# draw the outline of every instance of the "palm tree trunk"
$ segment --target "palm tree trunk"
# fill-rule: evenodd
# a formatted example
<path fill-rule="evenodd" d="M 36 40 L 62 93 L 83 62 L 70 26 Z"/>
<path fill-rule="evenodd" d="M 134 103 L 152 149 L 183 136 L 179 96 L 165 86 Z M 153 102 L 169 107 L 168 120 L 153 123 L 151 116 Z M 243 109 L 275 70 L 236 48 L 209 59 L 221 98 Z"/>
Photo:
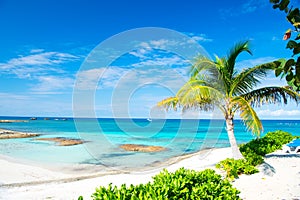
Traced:
<path fill-rule="evenodd" d="M 234 135 L 234 130 L 233 117 L 230 116 L 226 118 L 226 122 L 227 132 L 229 139 L 230 144 L 232 149 L 233 157 L 235 159 L 239 159 L 243 158 L 243 156 L 240 151 L 238 145 L 237 147 L 237 143 Z"/>

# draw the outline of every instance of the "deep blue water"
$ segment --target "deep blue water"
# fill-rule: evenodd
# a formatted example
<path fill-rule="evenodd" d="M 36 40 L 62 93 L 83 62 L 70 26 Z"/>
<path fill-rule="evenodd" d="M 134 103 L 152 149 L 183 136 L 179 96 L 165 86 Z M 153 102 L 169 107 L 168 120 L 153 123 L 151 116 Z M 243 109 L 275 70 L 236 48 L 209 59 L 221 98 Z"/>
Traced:
<path fill-rule="evenodd" d="M 201 149 L 216 147 L 228 147 L 229 143 L 223 120 L 185 120 L 175 119 L 161 120 L 153 119 L 151 122 L 146 119 L 74 119 L 70 118 L 64 121 L 60 119 L 51 118 L 47 121 L 40 117 L 36 120 L 29 120 L 29 118 L 4 117 L 0 117 L 0 119 L 15 119 L 28 120 L 28 122 L 6 123 L 0 123 L 0 128 L 8 129 L 25 132 L 32 132 L 41 134 L 41 137 L 58 137 L 79 138 L 88 141 L 82 145 L 62 147 L 64 146 L 58 146 L 51 142 L 39 141 L 33 138 L 13 139 L 0 140 L 0 154 L 22 159 L 44 163 L 61 163 L 72 164 L 83 163 L 122 167 L 143 167 L 172 157 L 195 152 Z M 300 135 L 300 120 L 263 120 L 264 134 L 270 131 L 283 130 L 296 135 Z M 154 153 L 126 152 L 118 147 L 123 144 L 136 144 L 162 146 L 168 149 L 166 151 Z M 249 132 L 247 132 L 242 122 L 236 119 L 235 124 L 235 135 L 238 143 L 244 143 L 256 137 Z"/>

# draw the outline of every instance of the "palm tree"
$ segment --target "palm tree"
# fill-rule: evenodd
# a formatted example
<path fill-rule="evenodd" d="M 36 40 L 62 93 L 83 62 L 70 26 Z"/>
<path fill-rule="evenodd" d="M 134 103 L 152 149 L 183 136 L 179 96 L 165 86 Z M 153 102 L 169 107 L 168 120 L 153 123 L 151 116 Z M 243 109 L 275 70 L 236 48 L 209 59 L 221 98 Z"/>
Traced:
<path fill-rule="evenodd" d="M 188 82 L 177 92 L 176 96 L 165 99 L 158 103 L 158 106 L 161 106 L 168 110 L 170 108 L 176 109 L 181 108 L 183 112 L 188 109 L 197 109 L 206 111 L 210 111 L 216 108 L 220 109 L 224 116 L 226 123 L 227 132 L 232 149 L 234 158 L 239 159 L 243 157 L 238 148 L 234 134 L 234 125 L 233 120 L 236 113 L 239 113 L 240 117 L 249 131 L 259 137 L 263 129 L 262 124 L 253 108 L 254 107 L 272 103 L 282 103 L 287 104 L 288 99 L 294 100 L 297 104 L 300 99 L 300 95 L 288 87 L 279 87 L 275 86 L 271 87 L 256 88 L 262 78 L 266 77 L 268 71 L 273 69 L 282 63 L 276 61 L 267 63 L 244 69 L 241 71 L 236 70 L 236 58 L 243 52 L 247 52 L 252 55 L 249 46 L 249 41 L 237 43 L 226 57 L 220 58 L 216 56 L 215 61 L 201 56 L 196 59 L 190 71 L 191 76 Z"/>

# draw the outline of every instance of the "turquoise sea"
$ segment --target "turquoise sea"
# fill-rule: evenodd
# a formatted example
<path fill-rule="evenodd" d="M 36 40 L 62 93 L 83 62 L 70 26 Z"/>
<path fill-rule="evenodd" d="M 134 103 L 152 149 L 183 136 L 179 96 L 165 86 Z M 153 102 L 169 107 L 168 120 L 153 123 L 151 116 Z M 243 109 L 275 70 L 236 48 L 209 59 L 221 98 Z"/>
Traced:
<path fill-rule="evenodd" d="M 0 117 L 2 119 L 29 120 L 26 122 L 4 123 L 0 123 L 0 128 L 25 132 L 40 133 L 43 138 L 56 137 L 76 138 L 88 141 L 82 145 L 70 146 L 58 146 L 51 142 L 34 140 L 36 138 L 10 139 L 0 140 L 0 154 L 11 157 L 46 164 L 92 164 L 113 167 L 129 168 L 134 167 L 143 167 L 167 160 L 172 157 L 195 152 L 207 148 L 229 147 L 229 143 L 223 120 L 191 120 L 169 119 L 165 120 L 159 119 L 87 119 L 76 119 L 68 118 L 64 120 L 60 118 L 50 118 L 47 120 L 41 117 L 36 120 L 31 120 L 27 117 Z M 264 134 L 270 131 L 281 130 L 288 131 L 295 135 L 300 135 L 300 120 L 263 120 L 264 130 Z M 128 152 L 118 147 L 123 144 L 136 144 L 162 146 L 166 148 L 166 151 L 154 153 Z M 235 124 L 235 133 L 238 143 L 243 143 L 255 138 L 250 132 L 247 132 L 242 122 L 236 119 Z"/>

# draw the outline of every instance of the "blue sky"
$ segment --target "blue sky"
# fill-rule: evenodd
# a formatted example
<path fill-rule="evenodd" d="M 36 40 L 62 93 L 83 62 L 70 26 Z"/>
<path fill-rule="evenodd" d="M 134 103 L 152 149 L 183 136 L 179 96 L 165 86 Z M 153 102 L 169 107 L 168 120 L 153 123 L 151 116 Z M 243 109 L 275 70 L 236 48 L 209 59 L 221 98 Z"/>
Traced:
<path fill-rule="evenodd" d="M 285 49 L 286 42 L 282 40 L 283 33 L 290 27 L 283 13 L 273 9 L 268 0 L 218 1 L 187 0 L 183 1 L 139 1 L 135 0 L 127 1 L 66 0 L 56 1 L 45 0 L 41 1 L 37 0 L 18 1 L 14 0 L 0 0 L 0 78 L 0 116 L 73 116 L 74 85 L 80 74 L 87 83 L 96 84 L 93 108 L 97 117 L 148 117 L 163 116 L 179 118 L 183 115 L 179 112 L 163 113 L 154 107 L 158 101 L 173 94 L 180 83 L 186 81 L 189 62 L 177 55 L 164 51 L 149 49 L 142 42 L 139 47 L 116 59 L 103 71 L 103 66 L 94 66 L 87 70 L 82 70 L 82 66 L 88 61 L 87 56 L 102 42 L 116 35 L 128 30 L 146 27 L 158 27 L 173 30 L 187 35 L 199 43 L 212 58 L 216 54 L 220 56 L 225 55 L 234 43 L 243 40 L 250 40 L 253 56 L 243 54 L 239 59 L 238 64 L 239 68 L 255 65 L 281 58 L 287 58 L 291 55 L 290 51 Z M 287 106 L 267 105 L 256 110 L 261 118 L 282 119 L 300 119 L 300 109 L 294 103 Z M 152 46 L 159 48 L 167 46 L 173 41 L 165 39 L 148 41 Z M 199 113 L 191 112 L 185 113 L 185 117 L 199 117 L 208 118 L 212 117 L 211 113 Z M 285 84 L 271 76 L 263 81 L 263 85 Z M 142 66 L 151 66 L 146 71 L 140 70 L 134 74 L 132 69 Z M 109 56 L 111 52 L 100 54 L 97 58 L 102 59 Z M 295 6 L 299 5 L 299 1 L 291 1 Z M 170 69 L 178 75 L 169 74 Z M 176 82 L 177 75 L 183 78 Z M 162 84 L 163 80 L 169 83 Z M 138 79 L 144 81 L 134 82 Z"/>

